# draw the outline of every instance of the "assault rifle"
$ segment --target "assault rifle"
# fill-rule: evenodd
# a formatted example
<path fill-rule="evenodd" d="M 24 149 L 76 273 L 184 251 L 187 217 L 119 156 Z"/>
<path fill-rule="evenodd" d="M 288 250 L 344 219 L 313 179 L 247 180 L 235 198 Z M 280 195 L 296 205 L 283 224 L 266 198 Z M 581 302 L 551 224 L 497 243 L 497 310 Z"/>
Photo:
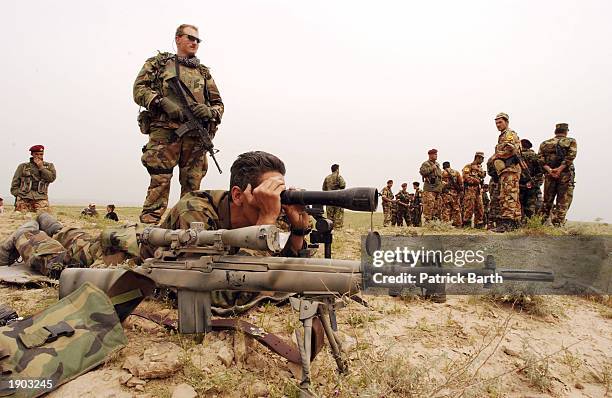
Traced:
<path fill-rule="evenodd" d="M 197 131 L 201 138 L 204 149 L 209 153 L 215 164 L 220 174 L 222 173 L 221 169 L 216 159 L 215 154 L 219 151 L 214 149 L 214 147 L 210 133 L 209 125 L 203 123 L 201 119 L 197 118 L 192 111 L 187 96 L 188 94 L 194 102 L 197 103 L 192 93 L 184 87 L 184 85 L 177 76 L 175 76 L 167 80 L 169 86 L 177 96 L 181 104 L 181 110 L 187 121 L 175 130 L 175 134 L 180 137 L 191 131 Z"/>

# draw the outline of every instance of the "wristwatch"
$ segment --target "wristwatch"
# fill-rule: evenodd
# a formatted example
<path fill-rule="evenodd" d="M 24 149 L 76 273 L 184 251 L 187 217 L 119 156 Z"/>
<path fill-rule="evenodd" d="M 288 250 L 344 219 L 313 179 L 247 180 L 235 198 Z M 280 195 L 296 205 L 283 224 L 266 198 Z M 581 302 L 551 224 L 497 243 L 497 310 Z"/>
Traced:
<path fill-rule="evenodd" d="M 309 234 L 312 230 L 311 228 L 300 229 L 296 228 L 292 228 L 291 230 L 291 234 L 298 236 L 305 236 Z"/>

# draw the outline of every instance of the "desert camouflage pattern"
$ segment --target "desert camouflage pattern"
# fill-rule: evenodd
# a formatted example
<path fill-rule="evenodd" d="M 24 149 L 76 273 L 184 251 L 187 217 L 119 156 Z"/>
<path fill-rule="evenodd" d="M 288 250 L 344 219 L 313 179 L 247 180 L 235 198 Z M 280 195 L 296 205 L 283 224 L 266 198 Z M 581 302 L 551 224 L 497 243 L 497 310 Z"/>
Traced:
<path fill-rule="evenodd" d="M 438 208 L 440 201 L 439 197 L 441 193 L 432 191 L 422 191 L 422 210 L 424 221 L 427 222 L 439 218 L 439 213 Z"/>
<path fill-rule="evenodd" d="M 499 189 L 499 218 L 510 221 L 520 221 L 522 217 L 522 211 L 519 198 L 519 183 L 521 172 L 521 168 L 520 164 L 516 163 L 511 165 L 507 164 L 498 172 L 500 188 Z M 495 148 L 495 153 L 498 159 L 505 160 L 510 158 L 515 155 L 520 155 L 521 151 L 521 146 L 519 137 L 514 131 L 508 128 L 500 133 L 498 139 L 498 143 Z"/>
<path fill-rule="evenodd" d="M 29 162 L 20 164 L 15 171 L 11 184 L 11 194 L 17 198 L 29 201 L 48 201 L 48 187 L 56 178 L 56 171 L 53 163 L 43 162 L 43 167 L 39 169 L 31 157 Z M 43 207 L 48 207 L 48 203 Z"/>
<path fill-rule="evenodd" d="M 35 315 L 0 328 L 0 346 L 7 356 L 0 359 L 0 384 L 6 386 L 9 379 L 50 379 L 54 389 L 101 364 L 110 355 L 126 345 L 127 340 L 111 300 L 99 289 L 89 283 L 85 283 L 71 294 L 45 310 Z M 51 390 L 39 390 L 17 389 L 11 397 L 35 397 L 41 395 Z M 60 326 L 63 321 L 67 329 L 73 332 L 71 336 L 61 335 L 54 341 L 49 329 Z"/>
<path fill-rule="evenodd" d="M 442 171 L 442 177 L 443 189 L 439 196 L 440 204 L 440 219 L 445 222 L 452 222 L 454 226 L 458 227 L 462 226 L 461 201 L 462 192 L 458 189 L 463 187 L 463 183 L 462 178 L 458 171 L 449 168 Z M 454 181 L 454 184 L 451 179 L 451 177 Z"/>
<path fill-rule="evenodd" d="M 322 186 L 322 190 L 325 191 L 345 189 L 346 185 L 345 181 L 338 171 L 330 173 L 325 179 Z M 343 228 L 344 209 L 340 207 L 326 206 L 326 217 L 332 221 L 335 228 Z"/>
<path fill-rule="evenodd" d="M 383 222 L 383 226 L 387 226 L 393 222 L 393 207 L 391 202 L 387 202 L 383 200 L 382 203 L 384 219 Z M 391 189 L 386 186 L 380 191 L 381 197 L 383 197 L 391 200 L 395 199 Z"/>
<path fill-rule="evenodd" d="M 403 226 L 404 221 L 406 224 L 406 226 L 412 226 L 412 221 L 410 213 L 410 206 L 411 206 L 409 194 L 407 191 L 401 190 L 395 195 L 397 209 L 395 217 L 396 217 L 395 225 L 399 226 Z"/>
<path fill-rule="evenodd" d="M 486 174 L 481 165 L 475 162 L 471 162 L 463 167 L 462 172 L 465 188 L 463 203 L 463 217 L 464 223 L 468 224 L 471 223 L 472 217 L 474 217 L 474 226 L 480 226 L 484 224 L 484 209 L 481 192 L 484 179 Z"/>
<path fill-rule="evenodd" d="M 158 223 L 167 208 L 172 175 L 174 167 L 178 165 L 179 169 L 179 179 L 181 187 L 181 197 L 188 193 L 199 189 L 201 181 L 207 172 L 208 162 L 205 150 L 197 133 L 191 131 L 180 138 L 175 135 L 172 130 L 158 127 L 151 127 L 148 143 L 144 146 L 141 161 L 150 175 L 150 181 L 143 207 L 141 218 L 142 222 Z"/>
<path fill-rule="evenodd" d="M 544 184 L 544 193 L 541 211 L 544 220 L 547 220 L 552 211 L 552 221 L 554 225 L 561 225 L 565 223 L 566 215 L 571 205 L 575 183 L 575 172 L 574 163 L 577 153 L 577 144 L 575 139 L 571 137 L 557 136 L 543 142 L 540 146 L 538 156 L 543 165 L 546 165 L 554 169 L 564 164 L 565 168 L 561 173 L 559 178 L 554 178 L 547 173 Z"/>
<path fill-rule="evenodd" d="M 528 169 L 522 170 L 519 183 L 520 189 L 520 200 L 523 213 L 523 219 L 529 218 L 535 215 L 540 206 L 539 201 L 541 194 L 540 188 L 543 182 L 543 176 L 544 170 L 537 154 L 530 148 L 522 150 L 522 156 Z M 531 175 L 531 181 L 529 178 Z"/>
<path fill-rule="evenodd" d="M 148 109 L 150 122 L 148 130 L 149 142 L 144 146 L 141 160 L 151 177 L 150 185 L 148 189 L 141 216 L 141 222 L 158 223 L 167 207 L 172 169 L 178 164 L 182 196 L 189 192 L 199 189 L 202 178 L 206 175 L 208 164 L 206 155 L 197 133 L 191 132 L 179 138 L 172 132 L 182 125 L 180 121 L 172 120 L 161 110 L 151 106 L 151 102 L 156 96 L 166 97 L 180 105 L 180 100 L 167 84 L 169 78 L 176 76 L 175 55 L 168 53 L 161 53 L 146 61 L 135 81 L 133 95 L 136 103 Z M 211 136 L 215 134 L 217 125 L 221 122 L 224 106 L 217 87 L 208 68 L 203 65 L 191 67 L 179 63 L 180 79 L 193 94 L 198 103 L 204 103 L 210 107 L 213 117 L 209 124 Z"/>
<path fill-rule="evenodd" d="M 39 200 L 35 199 L 25 199 L 17 196 L 15 203 L 15 211 L 24 212 L 33 212 L 40 213 L 49 211 L 49 204 L 48 200 L 44 199 Z"/>

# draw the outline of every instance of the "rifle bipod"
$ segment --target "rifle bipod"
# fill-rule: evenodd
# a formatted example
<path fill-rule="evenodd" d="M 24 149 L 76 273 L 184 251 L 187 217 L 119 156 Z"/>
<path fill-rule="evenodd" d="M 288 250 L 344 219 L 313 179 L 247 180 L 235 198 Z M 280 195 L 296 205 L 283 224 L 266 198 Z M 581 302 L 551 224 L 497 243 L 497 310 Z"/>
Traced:
<path fill-rule="evenodd" d="M 326 336 L 333 356 L 335 360 L 340 374 L 346 374 L 348 371 L 348 363 L 340 340 L 337 334 L 336 307 L 337 304 L 343 305 L 343 302 L 337 302 L 337 296 L 331 293 L 324 292 L 308 294 L 301 298 L 295 297 L 290 297 L 289 300 L 294 310 L 299 311 L 299 318 L 303 326 L 303 331 L 296 329 L 295 331 L 302 364 L 302 377 L 300 383 L 301 397 L 311 397 L 310 388 L 310 365 L 311 365 L 313 321 L 320 321 Z"/>

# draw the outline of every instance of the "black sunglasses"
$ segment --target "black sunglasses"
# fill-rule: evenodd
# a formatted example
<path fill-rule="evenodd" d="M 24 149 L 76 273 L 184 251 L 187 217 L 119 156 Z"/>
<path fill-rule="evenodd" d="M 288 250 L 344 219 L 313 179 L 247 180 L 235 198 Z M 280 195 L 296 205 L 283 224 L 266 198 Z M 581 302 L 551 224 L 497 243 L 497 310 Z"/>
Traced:
<path fill-rule="evenodd" d="M 188 39 L 189 40 L 193 42 L 194 41 L 198 43 L 198 44 L 201 43 L 202 40 L 197 37 L 187 34 L 183 34 L 180 36 L 186 36 Z"/>

